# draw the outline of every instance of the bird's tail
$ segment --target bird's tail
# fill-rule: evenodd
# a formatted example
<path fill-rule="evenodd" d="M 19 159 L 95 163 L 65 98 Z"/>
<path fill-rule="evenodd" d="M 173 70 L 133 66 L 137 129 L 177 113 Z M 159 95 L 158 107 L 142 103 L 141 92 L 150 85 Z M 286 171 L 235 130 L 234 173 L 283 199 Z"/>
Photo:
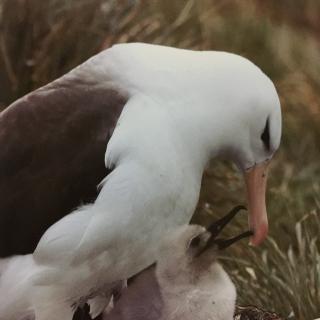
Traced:
<path fill-rule="evenodd" d="M 34 318 L 34 313 L 32 312 L 30 300 L 32 283 L 31 280 L 36 268 L 32 255 L 25 255 L 23 256 L 15 256 L 0 260 L 0 320 L 30 320 Z"/>

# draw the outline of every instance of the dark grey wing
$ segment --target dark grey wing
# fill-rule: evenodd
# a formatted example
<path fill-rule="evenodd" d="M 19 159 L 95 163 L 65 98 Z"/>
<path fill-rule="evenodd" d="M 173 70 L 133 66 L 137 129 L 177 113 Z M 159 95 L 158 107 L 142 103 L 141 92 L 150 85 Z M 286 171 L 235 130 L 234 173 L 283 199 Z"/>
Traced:
<path fill-rule="evenodd" d="M 104 157 L 107 143 L 112 134 L 114 127 L 127 100 L 125 96 L 113 89 L 103 87 L 97 83 L 89 82 L 73 77 L 63 77 L 17 101 L 0 114 L 0 258 L 16 254 L 23 254 L 32 252 L 44 232 L 47 228 L 79 205 L 93 201 L 97 195 L 97 186 L 108 173 L 104 163 Z"/>

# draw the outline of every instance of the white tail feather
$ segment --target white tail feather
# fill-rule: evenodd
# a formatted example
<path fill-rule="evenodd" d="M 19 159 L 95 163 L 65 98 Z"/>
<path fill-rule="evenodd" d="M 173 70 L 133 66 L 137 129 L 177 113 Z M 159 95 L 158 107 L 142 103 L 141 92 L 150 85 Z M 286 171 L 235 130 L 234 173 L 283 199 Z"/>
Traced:
<path fill-rule="evenodd" d="M 32 310 L 30 301 L 32 281 L 32 277 L 35 271 L 35 264 L 32 255 L 26 255 L 22 256 L 15 256 L 0 260 L 0 320 L 29 320 L 34 319 L 34 314 Z"/>

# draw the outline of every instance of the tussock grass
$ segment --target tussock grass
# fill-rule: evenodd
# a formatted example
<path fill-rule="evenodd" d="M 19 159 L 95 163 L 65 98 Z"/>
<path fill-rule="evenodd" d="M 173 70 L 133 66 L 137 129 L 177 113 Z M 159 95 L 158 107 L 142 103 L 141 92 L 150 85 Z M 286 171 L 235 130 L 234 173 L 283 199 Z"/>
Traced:
<path fill-rule="evenodd" d="M 239 304 L 249 304 L 253 301 L 259 301 L 260 306 L 268 306 L 271 310 L 276 310 L 287 318 L 306 319 L 311 319 L 316 318 L 319 314 L 320 288 L 320 262 L 319 237 L 320 225 L 319 223 L 320 217 L 318 212 L 314 211 L 303 216 L 294 226 L 290 241 L 290 245 L 285 245 L 275 238 L 270 236 L 263 249 L 247 249 L 244 258 L 237 259 L 238 268 L 231 267 L 231 273 L 238 286 L 239 290 L 242 294 L 239 297 Z"/>
<path fill-rule="evenodd" d="M 101 50 L 117 42 L 142 41 L 188 48 L 232 51 L 250 58 L 266 72 L 275 83 L 281 98 L 284 119 L 282 146 L 273 161 L 270 176 L 268 198 L 270 223 L 270 239 L 260 248 L 249 248 L 244 242 L 233 249 L 226 263 L 238 287 L 239 303 L 253 304 L 299 319 L 312 319 L 320 316 L 319 276 L 320 272 L 319 252 L 320 218 L 320 60 L 320 3 L 316 0 L 271 0 L 265 1 L 243 0 L 163 0 L 159 1 L 133 0 L 0 0 L 0 108 L 27 92 L 52 80 Z M 225 213 L 235 204 L 244 202 L 242 179 L 230 163 L 214 162 L 205 173 L 201 197 L 195 220 L 205 224 L 215 216 Z M 246 223 L 243 217 L 229 233 L 242 231 Z"/>

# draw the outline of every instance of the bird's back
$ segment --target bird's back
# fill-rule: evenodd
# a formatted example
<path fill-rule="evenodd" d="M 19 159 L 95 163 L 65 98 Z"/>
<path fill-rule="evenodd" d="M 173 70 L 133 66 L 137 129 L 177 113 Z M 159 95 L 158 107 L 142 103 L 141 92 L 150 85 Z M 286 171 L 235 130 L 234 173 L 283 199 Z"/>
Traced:
<path fill-rule="evenodd" d="M 126 98 L 113 89 L 86 80 L 84 73 L 81 81 L 81 71 L 76 80 L 64 77 L 24 97 L 13 104 L 0 114 L 0 192 L 1 196 L 0 207 L 0 258 L 15 254 L 23 254 L 32 252 L 41 236 L 48 227 L 81 204 L 94 201 L 97 195 L 97 186 L 109 171 L 105 168 L 104 157 L 106 146 L 125 103 Z"/>

